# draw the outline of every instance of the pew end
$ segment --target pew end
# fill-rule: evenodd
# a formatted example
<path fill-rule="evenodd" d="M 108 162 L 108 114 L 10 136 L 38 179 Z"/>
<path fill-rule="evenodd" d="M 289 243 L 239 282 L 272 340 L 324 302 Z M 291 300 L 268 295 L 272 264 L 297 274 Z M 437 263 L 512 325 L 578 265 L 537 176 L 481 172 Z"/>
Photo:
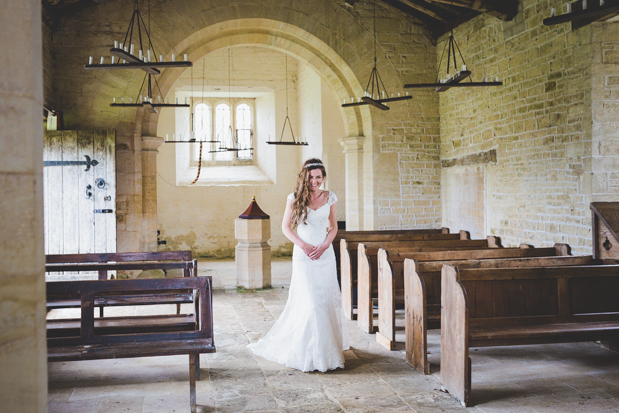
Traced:
<path fill-rule="evenodd" d="M 404 259 L 404 282 L 406 307 L 405 312 L 405 332 L 406 358 L 409 365 L 410 365 L 425 375 L 430 374 L 430 365 L 427 358 L 427 322 L 426 289 L 424 279 L 417 273 L 417 261 L 410 259 Z"/>

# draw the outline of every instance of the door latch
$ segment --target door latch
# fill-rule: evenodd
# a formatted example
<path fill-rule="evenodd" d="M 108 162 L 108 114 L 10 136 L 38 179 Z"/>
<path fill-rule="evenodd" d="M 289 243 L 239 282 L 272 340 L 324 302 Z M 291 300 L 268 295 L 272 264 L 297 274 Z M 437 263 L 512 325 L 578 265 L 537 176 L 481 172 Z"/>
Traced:
<path fill-rule="evenodd" d="M 94 209 L 94 213 L 113 213 L 113 210 L 111 209 Z"/>

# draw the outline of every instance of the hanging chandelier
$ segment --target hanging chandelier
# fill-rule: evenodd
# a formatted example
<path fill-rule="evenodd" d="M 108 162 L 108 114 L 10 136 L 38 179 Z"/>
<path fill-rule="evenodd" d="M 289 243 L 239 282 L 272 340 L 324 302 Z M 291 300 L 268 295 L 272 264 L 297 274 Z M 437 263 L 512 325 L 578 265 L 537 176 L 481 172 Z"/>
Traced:
<path fill-rule="evenodd" d="M 573 29 L 610 15 L 611 16 L 619 12 L 619 2 L 616 0 L 589 0 L 581 0 L 580 2 L 566 3 L 567 12 L 561 15 L 556 15 L 555 8 L 551 8 L 550 16 L 542 21 L 544 25 L 549 26 L 563 23 L 572 22 Z"/>
<path fill-rule="evenodd" d="M 104 56 L 101 56 L 98 64 L 94 63 L 92 55 L 89 58 L 88 64 L 83 67 L 88 70 L 95 69 L 141 69 L 147 73 L 156 75 L 161 73 L 160 69 L 172 67 L 188 67 L 192 66 L 192 62 L 188 61 L 186 53 L 183 61 L 176 61 L 174 53 L 171 56 L 171 61 L 164 62 L 161 54 L 157 60 L 157 54 L 151 40 L 150 33 L 141 13 L 139 7 L 139 0 L 134 0 L 134 10 L 126 33 L 122 42 L 114 40 L 114 45 L 110 50 L 111 55 L 110 63 L 106 63 Z M 136 49 L 134 41 L 138 41 L 138 55 L 135 54 Z M 148 26 L 150 26 L 150 9 L 149 12 L 149 22 Z M 137 32 L 134 36 L 134 31 Z"/>
<path fill-rule="evenodd" d="M 473 82 L 471 79 L 472 72 L 468 70 L 462 54 L 453 35 L 453 28 L 441 55 L 438 66 L 439 70 L 445 54 L 445 50 L 447 50 L 447 73 L 445 77 L 441 78 L 437 72 L 437 81 L 434 83 L 417 83 L 405 84 L 403 88 L 435 88 L 435 92 L 442 92 L 454 87 L 478 87 L 501 86 L 503 83 L 498 80 L 498 77 L 494 77 L 494 79 L 484 78 L 482 82 Z M 459 71 L 458 67 L 457 56 L 459 56 L 462 64 Z M 468 78 L 470 82 L 462 82 Z M 452 59 L 453 61 L 453 67 L 450 68 Z M 449 71 L 453 68 L 453 72 Z"/>
<path fill-rule="evenodd" d="M 267 144 L 276 145 L 287 145 L 308 146 L 308 142 L 300 140 L 302 139 L 297 140 L 295 136 L 292 128 L 290 119 L 288 113 L 288 88 L 287 63 L 287 59 L 288 55 L 286 53 L 285 58 L 285 67 L 286 101 L 286 117 L 283 126 L 279 141 L 266 141 Z M 292 140 L 290 141 L 283 141 L 284 133 L 285 129 L 288 124 Z"/>
<path fill-rule="evenodd" d="M 377 69 L 376 42 L 377 44 L 376 25 L 376 0 L 374 0 L 373 21 L 374 43 L 374 66 L 371 72 L 363 97 L 357 97 L 356 103 L 354 97 L 351 97 L 350 102 L 346 104 L 346 98 L 343 102 L 342 107 L 351 107 L 365 105 L 371 105 L 379 109 L 386 111 L 390 109 L 385 103 L 412 99 L 412 97 L 407 93 L 403 97 L 399 92 L 396 97 L 392 92 L 391 96 L 387 91 Z"/>

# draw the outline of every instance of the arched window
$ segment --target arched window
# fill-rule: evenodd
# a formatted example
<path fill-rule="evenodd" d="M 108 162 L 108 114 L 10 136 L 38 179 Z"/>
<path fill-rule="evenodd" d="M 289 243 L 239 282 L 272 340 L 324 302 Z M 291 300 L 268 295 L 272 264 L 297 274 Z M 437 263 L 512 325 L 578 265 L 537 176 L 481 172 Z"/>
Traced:
<path fill-rule="evenodd" d="M 198 103 L 194 109 L 194 136 L 197 141 L 208 141 L 212 140 L 212 118 L 211 107 L 204 103 Z M 203 144 L 202 155 L 202 160 L 211 160 L 213 154 L 209 152 L 213 145 L 211 144 Z M 200 148 L 200 144 L 194 145 L 194 159 L 198 160 Z"/>
<path fill-rule="evenodd" d="M 231 124 L 231 111 L 229 106 L 224 103 L 216 105 L 215 116 L 215 127 L 216 139 L 220 142 L 220 146 L 228 148 L 233 148 L 233 140 Z M 233 152 L 224 151 L 224 152 L 215 152 L 215 160 L 233 160 Z"/>
<path fill-rule="evenodd" d="M 236 128 L 237 144 L 239 149 L 248 149 L 238 151 L 238 159 L 252 159 L 252 151 L 247 148 L 252 148 L 252 111 L 250 106 L 245 103 L 237 105 L 235 117 Z"/>

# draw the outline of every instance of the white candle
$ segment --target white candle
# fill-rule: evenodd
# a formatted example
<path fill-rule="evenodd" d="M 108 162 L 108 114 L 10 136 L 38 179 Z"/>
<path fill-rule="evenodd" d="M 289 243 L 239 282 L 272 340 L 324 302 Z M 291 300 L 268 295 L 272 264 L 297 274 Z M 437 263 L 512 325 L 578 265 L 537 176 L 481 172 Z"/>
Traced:
<path fill-rule="evenodd" d="M 89 59 L 88 64 L 91 65 L 93 64 L 93 57 L 91 56 L 89 56 Z"/>
<path fill-rule="evenodd" d="M 125 104 L 124 103 L 124 97 L 121 97 L 121 103 Z"/>
<path fill-rule="evenodd" d="M 134 44 L 131 44 L 130 47 L 130 54 L 133 55 L 134 53 Z"/>
<path fill-rule="evenodd" d="M 582 0 L 582 6 L 583 10 L 586 10 L 587 8 L 587 0 Z"/>
<path fill-rule="evenodd" d="M 158 95 L 158 103 L 161 103 L 161 97 L 162 96 Z"/>
<path fill-rule="evenodd" d="M 133 104 L 133 100 L 131 96 L 130 99 L 130 103 Z"/>
<path fill-rule="evenodd" d="M 571 13 L 571 3 L 568 3 L 566 4 L 567 8 L 567 13 Z"/>
<path fill-rule="evenodd" d="M 166 133 L 166 141 L 170 140 L 169 139 L 169 134 Z"/>
<path fill-rule="evenodd" d="M 395 97 L 394 96 L 392 92 L 391 94 L 391 98 Z"/>
<path fill-rule="evenodd" d="M 173 52 L 171 55 L 171 61 L 174 62 L 175 60 L 175 55 Z"/>
<path fill-rule="evenodd" d="M 178 104 L 178 97 L 175 98 L 176 100 L 175 104 L 179 105 Z"/>
<path fill-rule="evenodd" d="M 121 41 L 120 45 L 120 49 L 126 50 L 125 49 L 123 46 L 123 44 Z"/>
<path fill-rule="evenodd" d="M 344 97 L 343 102 L 343 104 L 346 104 L 346 100 Z"/>
<path fill-rule="evenodd" d="M 162 62 L 163 62 L 163 56 L 161 55 L 159 55 L 159 61 Z"/>
<path fill-rule="evenodd" d="M 116 97 L 113 97 L 113 103 L 116 103 Z"/>
<path fill-rule="evenodd" d="M 124 45 L 123 49 L 126 53 L 127 51 L 127 47 L 125 46 Z"/>
<path fill-rule="evenodd" d="M 466 71 L 467 69 L 465 64 L 463 64 L 462 67 L 462 71 Z"/>
<path fill-rule="evenodd" d="M 114 64 L 115 62 L 115 56 L 112 56 L 111 59 L 111 64 Z"/>
<path fill-rule="evenodd" d="M 400 97 L 401 96 L 399 92 L 398 93 L 398 97 Z"/>
<path fill-rule="evenodd" d="M 151 52 L 149 48 L 147 51 L 147 59 L 149 63 L 151 60 Z"/>
<path fill-rule="evenodd" d="M 104 58 L 103 55 L 100 59 L 100 64 L 104 64 Z"/>
<path fill-rule="evenodd" d="M 410 95 L 409 94 L 409 92 L 406 92 L 406 96 Z"/>
<path fill-rule="evenodd" d="M 551 8 L 550 17 L 554 17 L 555 15 L 555 8 L 553 8 L 555 7 Z"/>
<path fill-rule="evenodd" d="M 141 94 L 139 97 L 139 102 L 142 102 L 143 101 L 143 97 Z"/>
<path fill-rule="evenodd" d="M 494 81 L 497 82 L 499 81 L 497 76 L 495 76 Z"/>
<path fill-rule="evenodd" d="M 139 59 L 142 60 L 143 58 L 143 52 L 140 48 L 139 53 Z"/>
<path fill-rule="evenodd" d="M 114 48 L 118 48 L 118 41 L 114 41 Z"/>
<path fill-rule="evenodd" d="M 385 91 L 382 91 L 382 97 L 384 100 L 385 96 Z"/>
<path fill-rule="evenodd" d="M 185 52 L 184 56 L 184 60 L 187 61 L 188 60 L 187 55 Z"/>

